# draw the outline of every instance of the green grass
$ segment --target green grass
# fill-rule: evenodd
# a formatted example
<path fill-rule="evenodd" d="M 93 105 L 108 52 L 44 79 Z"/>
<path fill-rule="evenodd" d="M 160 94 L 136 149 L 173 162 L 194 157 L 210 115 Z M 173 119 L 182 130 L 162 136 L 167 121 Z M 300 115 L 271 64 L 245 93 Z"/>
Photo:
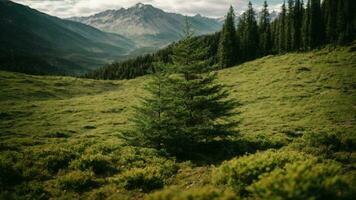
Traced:
<path fill-rule="evenodd" d="M 23 182 L 5 186 L 0 180 L 0 187 L 7 191 L 1 198 L 13 195 L 15 190 L 17 195 L 30 197 L 34 195 L 45 198 L 63 196 L 69 198 L 96 198 L 143 199 L 149 192 L 147 186 L 164 184 L 164 188 L 174 186 L 182 190 L 212 185 L 210 175 L 213 168 L 209 164 L 197 165 L 191 162 L 180 162 L 164 156 L 155 150 L 138 148 L 129 146 L 119 137 L 122 130 L 129 127 L 132 106 L 137 104 L 139 96 L 146 95 L 142 87 L 150 80 L 148 76 L 132 80 L 112 81 L 102 81 L 63 77 L 32 76 L 16 73 L 0 72 L 0 145 L 1 157 L 5 163 L 10 163 L 14 177 L 20 170 Z M 219 71 L 219 80 L 230 88 L 231 96 L 243 103 L 238 109 L 242 114 L 235 119 L 240 121 L 240 137 L 236 140 L 253 146 L 246 149 L 263 149 L 280 147 L 296 149 L 328 159 L 338 160 L 346 168 L 354 163 L 356 156 L 354 149 L 356 141 L 356 52 L 349 47 L 335 47 L 306 53 L 295 53 L 278 56 L 269 56 L 228 69 Z M 324 150 L 320 147 L 316 151 L 311 144 L 307 149 L 308 136 L 314 134 L 334 135 L 341 142 L 338 148 Z M 105 169 L 111 169 L 110 173 L 95 174 L 95 163 L 105 163 Z M 131 177 L 135 185 L 125 188 L 125 177 Z"/>

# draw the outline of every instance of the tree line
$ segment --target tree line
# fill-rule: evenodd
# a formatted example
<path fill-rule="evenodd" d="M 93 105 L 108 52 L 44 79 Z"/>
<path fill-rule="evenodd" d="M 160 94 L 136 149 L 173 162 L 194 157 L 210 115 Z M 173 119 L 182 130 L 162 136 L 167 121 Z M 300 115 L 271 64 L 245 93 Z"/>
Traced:
<path fill-rule="evenodd" d="M 327 44 L 344 45 L 354 41 L 356 37 L 356 1 L 351 0 L 309 0 L 305 2 L 302 0 L 289 0 L 282 4 L 279 16 L 274 20 L 271 19 L 267 1 L 264 3 L 258 19 L 257 12 L 250 1 L 247 10 L 240 16 L 237 22 L 233 8 L 232 6 L 227 14 L 221 31 L 212 35 L 193 37 L 202 48 L 207 48 L 207 56 L 211 58 L 209 64 L 216 69 L 221 69 L 229 67 L 264 56 L 297 51 L 306 51 L 321 47 Z M 126 61 L 112 64 L 89 73 L 83 76 L 87 78 L 100 79 L 129 79 L 148 74 L 154 72 L 154 63 L 158 61 L 165 63 L 172 63 L 172 50 L 174 46 L 179 45 L 180 41 L 154 54 L 139 57 Z"/>
<path fill-rule="evenodd" d="M 219 43 L 218 62 L 220 68 L 230 67 L 236 64 L 267 55 L 284 53 L 294 51 L 304 51 L 314 49 L 326 44 L 336 44 L 343 45 L 353 41 L 355 39 L 356 23 L 356 1 L 352 0 L 325 0 L 321 2 L 320 0 L 308 0 L 304 6 L 303 0 L 290 0 L 282 4 L 279 16 L 273 21 L 271 21 L 267 0 L 265 1 L 258 20 L 256 17 L 256 12 L 253 7 L 251 2 L 249 2 L 247 11 L 240 16 L 237 26 L 235 26 L 235 14 L 232 6 L 226 16 Z"/>

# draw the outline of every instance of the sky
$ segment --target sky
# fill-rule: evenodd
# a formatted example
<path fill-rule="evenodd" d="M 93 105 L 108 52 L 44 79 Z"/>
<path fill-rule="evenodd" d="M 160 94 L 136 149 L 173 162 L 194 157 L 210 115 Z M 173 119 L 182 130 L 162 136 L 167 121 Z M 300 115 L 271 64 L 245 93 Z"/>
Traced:
<path fill-rule="evenodd" d="M 87 16 L 110 9 L 114 9 L 127 8 L 133 6 L 138 3 L 150 4 L 165 11 L 190 15 L 200 14 L 204 16 L 217 18 L 225 15 L 230 5 L 233 5 L 237 13 L 240 13 L 247 8 L 248 0 L 12 0 L 12 1 L 29 6 L 42 12 L 59 17 L 64 18 L 76 16 Z M 278 10 L 284 0 L 267 0 L 270 6 L 270 10 Z M 264 0 L 251 0 L 251 1 L 256 9 L 260 9 Z"/>

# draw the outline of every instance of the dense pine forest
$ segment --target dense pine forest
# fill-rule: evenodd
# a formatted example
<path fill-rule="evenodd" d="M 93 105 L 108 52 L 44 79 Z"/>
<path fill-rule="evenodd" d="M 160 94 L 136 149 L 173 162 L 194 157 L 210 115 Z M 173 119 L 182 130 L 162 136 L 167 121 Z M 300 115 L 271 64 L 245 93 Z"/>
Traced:
<path fill-rule="evenodd" d="M 208 56 L 212 58 L 211 65 L 218 69 L 229 67 L 251 60 L 268 55 L 272 55 L 298 51 L 307 51 L 322 47 L 327 44 L 338 45 L 344 45 L 353 41 L 356 37 L 356 2 L 352 0 L 311 0 L 303 3 L 303 0 L 291 0 L 283 3 L 280 13 L 277 19 L 271 22 L 267 1 L 265 1 L 262 11 L 256 11 L 250 1 L 247 10 L 238 18 L 238 22 L 235 21 L 236 17 L 232 6 L 227 14 L 222 31 L 213 35 L 201 36 L 196 38 L 202 47 L 210 48 Z M 174 44 L 158 53 L 139 57 L 134 59 L 109 65 L 93 71 L 85 75 L 86 78 L 101 79 L 130 79 L 150 73 L 154 71 L 154 62 L 159 62 L 170 63 L 171 47 L 177 44 Z M 257 12 L 260 12 L 260 18 L 256 20 Z"/>
<path fill-rule="evenodd" d="M 272 21 L 268 2 L 264 1 L 261 11 L 254 9 L 252 3 L 248 3 L 247 10 L 237 17 L 233 5 L 229 8 L 221 31 L 210 35 L 197 36 L 190 19 L 186 17 L 182 28 L 181 39 L 154 53 L 111 64 L 81 76 L 48 76 L 40 69 L 58 70 L 45 61 L 42 65 L 31 58 L 9 61 L 9 63 L 18 63 L 16 72 L 0 71 L 0 200 L 102 199 L 138 200 L 352 200 L 356 198 L 356 0 L 289 0 L 283 3 L 278 17 Z M 33 68 L 32 75 L 25 74 L 29 66 Z M 0 65 L 8 66 L 5 56 Z M 137 9 L 145 4 L 137 4 Z"/>

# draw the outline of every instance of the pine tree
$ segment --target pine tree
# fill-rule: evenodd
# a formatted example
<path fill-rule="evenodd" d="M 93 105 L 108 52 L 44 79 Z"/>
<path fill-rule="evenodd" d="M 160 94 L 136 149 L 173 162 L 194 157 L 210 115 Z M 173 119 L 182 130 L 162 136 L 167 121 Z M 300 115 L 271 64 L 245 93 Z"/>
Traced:
<path fill-rule="evenodd" d="M 173 51 L 173 70 L 174 74 L 171 78 L 169 86 L 170 96 L 170 103 L 172 109 L 167 112 L 170 117 L 170 127 L 173 127 L 168 131 L 174 135 L 168 146 L 172 152 L 181 153 L 185 149 L 193 149 L 195 145 L 204 142 L 208 142 L 217 137 L 223 137 L 233 133 L 231 128 L 236 124 L 229 122 L 228 117 L 233 114 L 232 110 L 236 106 L 235 102 L 227 99 L 228 93 L 221 84 L 216 83 L 217 74 L 213 72 L 208 73 L 207 49 L 201 47 L 197 41 L 190 34 L 188 25 L 184 39 L 177 45 Z"/>
<path fill-rule="evenodd" d="M 253 59 L 257 57 L 259 41 L 258 30 L 257 22 L 255 16 L 256 14 L 252 6 L 252 2 L 249 2 L 248 6 L 248 10 L 245 12 L 241 18 L 239 30 L 240 38 L 240 44 L 242 48 L 242 51 L 244 51 L 244 57 L 243 55 L 244 60 L 249 60 Z"/>
<path fill-rule="evenodd" d="M 284 2 L 282 5 L 282 7 L 281 12 L 279 18 L 279 29 L 278 38 L 279 36 L 278 42 L 279 40 L 278 48 L 280 53 L 286 51 L 286 30 L 287 22 L 286 18 L 287 12 L 286 7 Z"/>
<path fill-rule="evenodd" d="M 337 25 L 338 15 L 338 1 L 340 0 L 324 0 L 323 5 L 322 3 L 323 13 L 323 18 L 325 26 L 325 36 L 326 42 L 331 43 L 336 43 L 338 39 Z"/>
<path fill-rule="evenodd" d="M 221 33 L 218 51 L 219 69 L 230 67 L 236 64 L 236 59 L 238 56 L 238 52 L 237 39 L 235 25 L 235 16 L 234 11 L 232 5 L 226 17 Z"/>
<path fill-rule="evenodd" d="M 131 142 L 147 147 L 151 147 L 159 149 L 166 148 L 165 144 L 167 140 L 170 136 L 167 128 L 169 117 L 166 113 L 168 109 L 167 89 L 166 87 L 168 79 L 167 72 L 165 72 L 162 64 L 158 64 L 155 68 L 155 72 L 151 80 L 144 89 L 149 93 L 148 97 L 141 98 L 140 106 L 134 107 L 135 114 L 132 119 L 134 126 L 134 130 L 131 132 L 133 137 L 130 138 Z"/>
<path fill-rule="evenodd" d="M 295 50 L 300 50 L 300 49 L 302 45 L 302 32 L 303 16 L 304 12 L 303 1 L 301 0 L 297 0 L 295 1 L 294 12 L 294 23 L 293 34 L 292 39 L 293 37 L 292 45 L 292 49 Z"/>
<path fill-rule="evenodd" d="M 262 10 L 259 22 L 259 47 L 260 55 L 264 56 L 265 55 L 269 55 L 267 54 L 271 53 L 272 45 L 271 31 L 270 16 L 268 9 L 268 5 L 266 1 L 264 1 L 264 5 Z"/>
<path fill-rule="evenodd" d="M 294 33 L 294 24 L 295 20 L 294 9 L 294 0 L 289 0 L 288 3 L 288 10 L 286 20 L 286 28 L 285 35 L 286 33 L 285 40 L 285 47 L 286 51 L 290 51 L 295 49 L 293 49 Z"/>
<path fill-rule="evenodd" d="M 303 22 L 302 31 L 303 49 L 305 50 L 309 50 L 311 46 L 311 42 L 310 23 L 310 9 L 311 3 L 310 5 L 310 0 L 308 0 L 305 12 L 304 13 Z"/>
<path fill-rule="evenodd" d="M 323 24 L 322 20 L 321 9 L 320 0 L 311 0 L 310 3 L 310 15 L 309 13 L 310 20 L 309 24 L 310 44 L 310 48 L 314 49 L 315 48 L 321 45 L 323 40 Z"/>
<path fill-rule="evenodd" d="M 192 153 L 195 149 L 197 145 L 208 143 L 218 137 L 221 139 L 235 132 L 232 130 L 236 124 L 230 121 L 229 117 L 234 114 L 233 110 L 237 104 L 234 101 L 227 99 L 228 93 L 221 84 L 217 84 L 217 74 L 213 72 L 208 73 L 211 69 L 208 67 L 209 61 L 207 58 L 208 53 L 208 49 L 201 46 L 200 42 L 194 38 L 190 23 L 186 20 L 186 27 L 184 30 L 184 38 L 174 47 L 172 58 L 173 64 L 165 67 L 165 71 L 158 71 L 154 76 L 153 80 L 146 89 L 149 94 L 135 110 L 134 127 L 135 132 L 134 140 L 145 146 L 164 149 L 168 152 L 178 156 Z"/>

